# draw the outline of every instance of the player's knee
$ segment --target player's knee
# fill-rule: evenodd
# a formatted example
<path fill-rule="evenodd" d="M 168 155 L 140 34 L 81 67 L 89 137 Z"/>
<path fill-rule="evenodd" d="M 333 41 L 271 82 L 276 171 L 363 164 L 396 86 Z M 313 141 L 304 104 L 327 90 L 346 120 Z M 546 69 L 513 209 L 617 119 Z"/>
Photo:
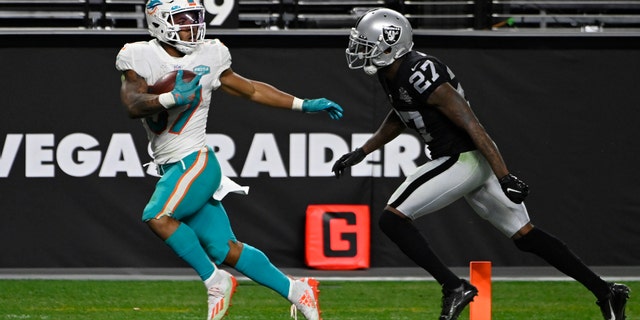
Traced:
<path fill-rule="evenodd" d="M 379 226 L 385 235 L 403 250 L 415 247 L 415 243 L 423 243 L 426 247 L 428 243 L 426 239 L 416 227 L 411 220 L 398 214 L 388 210 L 384 210 L 379 220 Z"/>
<path fill-rule="evenodd" d="M 384 210 L 378 221 L 379 228 L 388 236 L 399 233 L 406 231 L 406 226 L 408 222 L 407 219 L 403 218 L 396 214 L 388 210 Z"/>
<path fill-rule="evenodd" d="M 167 239 L 178 227 L 180 223 L 176 220 L 168 216 L 164 216 L 158 219 L 149 219 L 145 221 L 148 227 L 157 235 L 163 239 Z"/>
<path fill-rule="evenodd" d="M 141 217 L 141 220 L 146 223 L 149 224 L 149 221 L 153 219 L 155 219 L 155 214 L 156 216 L 157 212 L 155 213 L 147 208 L 145 208 Z"/>
<path fill-rule="evenodd" d="M 513 240 L 513 241 L 516 247 L 520 250 L 524 252 L 530 252 L 532 249 L 532 247 L 530 243 L 525 240 L 524 242 L 523 239 L 524 238 L 520 238 Z"/>
<path fill-rule="evenodd" d="M 565 243 L 560 240 L 552 235 L 537 227 L 533 227 L 529 232 L 517 239 L 513 240 L 517 248 L 522 251 L 526 252 L 537 253 L 550 248 L 556 248 L 567 247 Z"/>
<path fill-rule="evenodd" d="M 215 264 L 219 265 L 223 263 L 234 268 L 242 252 L 243 248 L 243 243 L 233 240 L 229 240 L 225 243 L 223 242 L 211 243 L 206 246 L 206 250 L 209 256 Z"/>
<path fill-rule="evenodd" d="M 520 250 L 524 252 L 532 252 L 536 248 L 536 244 L 538 236 L 536 236 L 539 229 L 535 228 L 525 234 L 521 235 L 513 240 L 516 247 Z"/>
<path fill-rule="evenodd" d="M 228 243 L 228 247 L 229 249 L 224 260 L 224 263 L 232 267 L 235 267 L 239 259 L 242 252 L 244 246 L 242 242 L 229 240 Z"/>

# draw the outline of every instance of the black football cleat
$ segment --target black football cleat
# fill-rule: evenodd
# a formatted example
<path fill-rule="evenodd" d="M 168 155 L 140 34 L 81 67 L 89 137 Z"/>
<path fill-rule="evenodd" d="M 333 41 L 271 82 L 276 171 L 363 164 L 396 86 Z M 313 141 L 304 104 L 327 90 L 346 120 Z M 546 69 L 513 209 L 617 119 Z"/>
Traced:
<path fill-rule="evenodd" d="M 462 279 L 462 285 L 458 288 L 454 290 L 447 290 L 443 289 L 442 306 L 442 310 L 439 320 L 456 320 L 462 311 L 474 298 L 478 293 L 477 288 L 469 283 L 467 280 Z"/>
<path fill-rule="evenodd" d="M 609 283 L 610 293 L 606 299 L 597 301 L 596 303 L 600 308 L 605 320 L 622 320 L 626 319 L 625 310 L 627 301 L 630 296 L 630 288 L 623 284 Z"/>

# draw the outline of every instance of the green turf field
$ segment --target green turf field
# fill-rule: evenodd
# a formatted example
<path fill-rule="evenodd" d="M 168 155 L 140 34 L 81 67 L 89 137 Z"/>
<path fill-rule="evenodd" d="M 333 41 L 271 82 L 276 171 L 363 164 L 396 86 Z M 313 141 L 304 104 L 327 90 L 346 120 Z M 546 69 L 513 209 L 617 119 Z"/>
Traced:
<path fill-rule="evenodd" d="M 203 285 L 197 281 L 112 281 L 48 280 L 0 280 L 0 319 L 99 320 L 107 319 L 142 320 L 184 319 L 204 320 L 206 311 L 206 298 Z M 360 319 L 372 320 L 407 319 L 437 319 L 440 311 L 440 293 L 438 285 L 434 281 L 418 282 L 356 282 L 322 281 L 320 298 L 323 318 L 327 320 Z M 575 282 L 566 281 L 554 282 L 512 282 L 500 281 L 493 284 L 493 320 L 520 320 L 524 319 L 541 320 L 603 320 L 592 294 Z M 289 305 L 287 301 L 271 291 L 250 281 L 240 281 L 227 320 L 248 319 L 289 319 Z M 634 293 L 640 289 L 640 282 L 627 282 L 633 292 L 627 308 L 627 320 L 640 320 L 640 299 L 636 299 Z M 469 319 L 467 308 L 459 319 Z"/>

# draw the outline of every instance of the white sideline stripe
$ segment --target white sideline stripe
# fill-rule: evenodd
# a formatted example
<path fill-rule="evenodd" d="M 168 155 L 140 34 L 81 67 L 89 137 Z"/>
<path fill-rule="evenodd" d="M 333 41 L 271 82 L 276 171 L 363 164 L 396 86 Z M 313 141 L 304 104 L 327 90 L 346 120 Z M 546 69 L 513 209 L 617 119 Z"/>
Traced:
<path fill-rule="evenodd" d="M 42 274 L 0 274 L 0 280 L 85 280 L 108 281 L 197 281 L 201 279 L 196 276 L 156 275 L 101 275 L 73 274 L 62 275 Z M 319 281 L 358 281 L 362 282 L 375 281 L 415 282 L 420 281 L 436 281 L 431 277 L 403 277 L 375 276 L 369 277 L 347 276 L 312 276 Z M 526 276 L 515 276 L 513 277 L 492 277 L 492 282 L 510 281 L 512 282 L 525 281 L 529 282 L 533 281 L 548 282 L 576 281 L 569 277 Z M 640 276 L 622 276 L 618 277 L 603 277 L 604 280 L 609 281 L 621 282 L 628 281 L 640 281 Z M 237 281 L 253 281 L 245 276 L 236 276 Z M 468 278 L 466 275 L 462 277 Z"/>
<path fill-rule="evenodd" d="M 188 268 L 79 268 L 0 268 L 0 279 L 82 280 L 166 280 L 189 281 L 200 280 L 194 271 Z M 312 277 L 324 281 L 436 281 L 421 268 L 374 268 L 366 270 L 340 271 L 328 271 L 300 268 L 281 268 L 283 272 L 294 277 Z M 574 281 L 573 279 L 550 267 L 493 267 L 492 272 L 492 281 Z M 619 267 L 593 267 L 594 271 L 608 281 L 640 281 L 640 266 L 623 266 Z M 461 277 L 469 279 L 469 269 L 464 267 L 455 267 L 451 270 Z M 240 281 L 251 281 L 246 277 L 232 269 L 224 268 L 235 276 Z"/>

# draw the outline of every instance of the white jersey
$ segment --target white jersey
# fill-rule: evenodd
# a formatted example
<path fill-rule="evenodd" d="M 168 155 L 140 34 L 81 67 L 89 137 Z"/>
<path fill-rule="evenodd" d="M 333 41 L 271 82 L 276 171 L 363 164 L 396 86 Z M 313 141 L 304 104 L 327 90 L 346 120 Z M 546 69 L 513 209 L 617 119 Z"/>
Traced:
<path fill-rule="evenodd" d="M 188 106 L 174 107 L 150 117 L 142 119 L 143 125 L 147 133 L 152 153 L 156 163 L 161 164 L 176 162 L 206 145 L 206 126 L 211 100 L 211 93 L 221 85 L 219 78 L 222 72 L 231 67 L 231 58 L 228 48 L 217 39 L 207 40 L 198 46 L 192 53 L 180 58 L 169 56 L 156 39 L 146 42 L 126 43 L 117 56 L 116 63 L 116 68 L 121 71 L 132 70 L 144 78 L 149 85 L 153 85 L 160 77 L 169 72 L 180 69 L 192 71 L 203 75 L 200 81 L 202 87 L 201 102 L 195 109 Z"/>

